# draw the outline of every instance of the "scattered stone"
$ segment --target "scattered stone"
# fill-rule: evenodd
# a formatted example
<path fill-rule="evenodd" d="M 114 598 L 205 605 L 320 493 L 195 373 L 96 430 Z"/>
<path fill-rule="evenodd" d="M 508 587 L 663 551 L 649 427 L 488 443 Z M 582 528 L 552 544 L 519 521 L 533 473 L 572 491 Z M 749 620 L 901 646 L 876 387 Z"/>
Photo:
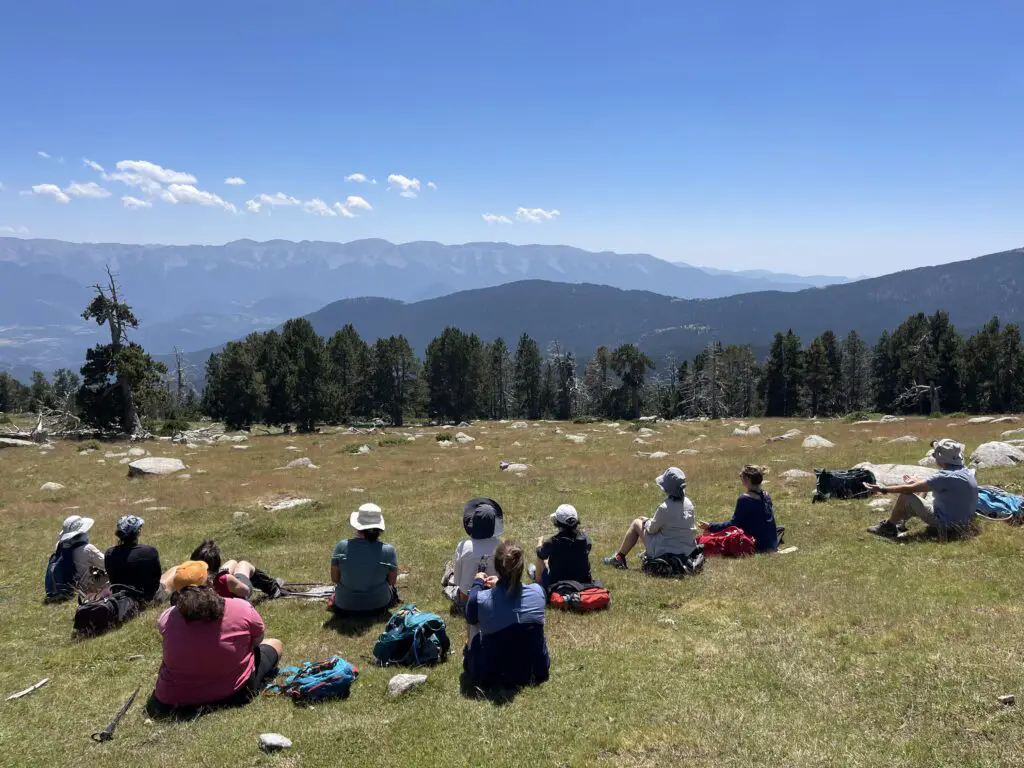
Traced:
<path fill-rule="evenodd" d="M 608 423 L 604 425 L 609 429 L 619 429 L 620 426 L 619 423 Z"/>
<path fill-rule="evenodd" d="M 874 464 L 870 462 L 863 462 L 854 466 L 858 469 L 867 469 L 875 476 L 876 482 L 882 485 L 896 485 L 908 482 L 912 479 L 921 480 L 926 480 L 936 474 L 937 470 L 918 465 L 888 464 Z"/>
<path fill-rule="evenodd" d="M 510 429 L 525 429 L 529 427 L 528 423 L 520 421 L 521 422 L 516 422 L 509 426 Z"/>
<path fill-rule="evenodd" d="M 994 441 L 979 445 L 971 455 L 970 459 L 971 465 L 977 468 L 985 468 L 1003 466 L 1012 466 L 1024 462 L 1024 451 L 1020 448 L 1005 442 Z"/>
<path fill-rule="evenodd" d="M 481 446 L 478 445 L 473 448 L 477 451 L 482 451 L 485 449 Z"/>
<path fill-rule="evenodd" d="M 586 435 L 566 434 L 564 439 L 575 444 L 581 444 L 585 443 L 586 439 Z"/>
<path fill-rule="evenodd" d="M 45 452 L 55 450 L 55 446 L 51 443 L 46 443 L 39 446 L 40 450 Z"/>
<path fill-rule="evenodd" d="M 780 478 L 784 480 L 796 480 L 816 477 L 813 473 L 798 469 L 790 469 L 780 474 Z"/>
<path fill-rule="evenodd" d="M 798 551 L 798 547 L 794 545 L 777 551 L 777 554 L 784 555 L 794 553 Z"/>
<path fill-rule="evenodd" d="M 892 501 L 888 499 L 882 498 L 876 498 L 869 502 L 869 507 L 876 510 L 885 510 L 892 506 Z"/>
<path fill-rule="evenodd" d="M 801 430 L 797 429 L 791 429 L 784 433 L 785 434 L 775 436 L 768 439 L 768 442 L 775 442 L 795 439 L 803 434 Z"/>
<path fill-rule="evenodd" d="M 476 441 L 474 440 L 476 439 L 462 432 L 458 432 L 455 436 L 455 441 L 460 444 L 465 444 Z"/>
<path fill-rule="evenodd" d="M 360 445 L 356 452 L 357 455 L 365 455 L 369 453 L 370 449 L 368 445 L 364 444 Z"/>
<path fill-rule="evenodd" d="M 633 440 L 633 444 L 646 445 L 647 443 L 648 442 L 639 437 L 638 437 Z"/>
<path fill-rule="evenodd" d="M 517 441 L 516 440 L 513 444 L 512 443 L 513 447 L 521 447 L 521 443 Z"/>
<path fill-rule="evenodd" d="M 404 673 L 393 676 L 388 684 L 388 694 L 391 696 L 398 696 L 409 692 L 425 683 L 428 679 L 426 675 L 418 674 L 410 674 Z"/>
<path fill-rule="evenodd" d="M 232 517 L 235 522 L 242 522 L 248 519 L 249 515 L 243 511 L 235 511 Z"/>
<path fill-rule="evenodd" d="M 638 434 L 641 436 L 649 436 L 655 434 L 654 430 L 645 427 L 638 430 Z"/>
<path fill-rule="evenodd" d="M 6 448 L 25 447 L 32 447 L 36 445 L 33 441 L 11 438 L 0 438 L 0 449 Z"/>
<path fill-rule="evenodd" d="M 440 440 L 442 441 L 437 441 L 437 445 L 440 447 L 445 448 L 449 447 L 453 444 L 451 441 L 447 440 Z"/>
<path fill-rule="evenodd" d="M 88 449 L 83 449 L 78 452 L 78 456 L 88 456 L 97 451 L 95 449 L 87 448 Z"/>
<path fill-rule="evenodd" d="M 285 498 L 276 501 L 263 504 L 263 508 L 268 511 L 277 512 L 293 508 L 315 503 L 313 499 L 307 498 Z"/>
<path fill-rule="evenodd" d="M 116 459 L 124 458 L 128 456 L 128 452 L 107 452 L 104 456 L 105 459 Z"/>
<path fill-rule="evenodd" d="M 296 446 L 290 445 L 285 447 L 285 450 L 290 451 L 297 451 L 300 449 Z"/>
<path fill-rule="evenodd" d="M 887 441 L 890 444 L 906 444 L 915 443 L 920 440 L 915 436 L 909 435 L 905 435 L 900 437 L 894 438 Z"/>
<path fill-rule="evenodd" d="M 156 512 L 165 511 L 171 508 L 164 506 L 151 506 L 146 508 L 142 511 L 149 513 L 150 512 Z"/>
<path fill-rule="evenodd" d="M 677 455 L 692 456 L 697 455 L 700 453 L 694 449 L 683 449 L 676 451 Z"/>
<path fill-rule="evenodd" d="M 932 454 L 929 453 L 917 462 L 919 466 L 924 467 L 937 467 L 937 463 Z"/>
<path fill-rule="evenodd" d="M 131 463 L 134 460 L 130 457 L 126 456 L 118 461 L 119 464 L 123 465 Z"/>
<path fill-rule="evenodd" d="M 233 445 L 232 448 L 236 450 L 248 450 L 250 446 L 246 445 Z"/>
<path fill-rule="evenodd" d="M 1003 416 L 994 419 L 990 422 L 993 424 L 1016 423 L 1019 421 L 1019 418 L 1015 416 Z"/>
<path fill-rule="evenodd" d="M 350 492 L 357 493 L 363 493 L 366 491 L 365 490 L 361 488 L 356 488 L 354 487 L 349 489 Z"/>
<path fill-rule="evenodd" d="M 175 458 L 153 457 L 145 457 L 129 464 L 128 477 L 148 476 L 152 475 L 159 476 L 171 475 L 186 468 L 182 461 Z"/>
<path fill-rule="evenodd" d="M 195 469 L 195 474 L 200 475 L 204 475 L 209 473 L 206 470 L 202 469 L 197 469 L 196 471 Z"/>
<path fill-rule="evenodd" d="M 503 460 L 500 464 L 500 469 L 503 471 L 507 471 L 515 473 L 521 473 L 527 471 L 529 467 L 526 463 L 511 463 Z"/>
<path fill-rule="evenodd" d="M 308 468 L 309 469 L 318 469 L 319 467 L 312 462 L 308 457 L 303 457 L 292 461 L 285 465 L 284 469 Z"/>
<path fill-rule="evenodd" d="M 134 458 L 138 458 L 143 457 L 147 455 L 147 451 L 139 447 L 132 447 L 127 451 L 127 455 Z"/>
<path fill-rule="evenodd" d="M 156 499 L 152 497 L 145 497 L 131 503 L 135 505 L 150 504 L 156 501 Z"/>
<path fill-rule="evenodd" d="M 891 415 L 885 415 L 880 419 L 879 423 L 884 424 L 904 422 L 906 420 L 904 418 Z"/>
<path fill-rule="evenodd" d="M 647 458 L 652 459 L 662 459 L 670 455 L 666 452 L 662 451 L 657 451 L 648 455 Z"/>
<path fill-rule="evenodd" d="M 283 735 L 276 733 L 264 733 L 259 736 L 259 745 L 261 750 L 265 752 L 272 752 L 292 748 L 292 741 Z"/>
<path fill-rule="evenodd" d="M 734 436 L 761 436 L 761 430 L 760 425 L 755 424 L 745 428 L 736 427 L 731 434 Z"/>
<path fill-rule="evenodd" d="M 46 482 L 40 487 L 40 491 L 45 492 L 55 492 L 63 490 L 65 487 L 64 485 L 56 482 Z"/>
<path fill-rule="evenodd" d="M 1024 435 L 1024 428 L 1011 429 L 1013 430 L 1004 431 L 1001 435 L 1003 437 L 1011 437 L 1015 435 Z"/>
<path fill-rule="evenodd" d="M 802 447 L 805 449 L 830 448 L 835 447 L 834 443 L 818 435 L 810 435 L 803 440 Z"/>
<path fill-rule="evenodd" d="M 676 620 L 669 617 L 663 617 L 658 617 L 658 624 L 674 627 L 676 626 Z"/>
<path fill-rule="evenodd" d="M 994 417 L 990 416 L 977 416 L 979 417 L 974 417 L 967 420 L 967 424 L 976 425 L 987 424 L 994 421 Z"/>
<path fill-rule="evenodd" d="M 649 416 L 643 416 L 639 417 L 639 421 L 643 423 L 644 422 L 648 422 L 653 423 L 658 422 L 662 420 L 660 416 L 654 415 Z"/>
<path fill-rule="evenodd" d="M 1015 703 L 1015 694 L 1006 694 L 998 697 L 998 702 L 1006 706 L 1013 706 Z"/>

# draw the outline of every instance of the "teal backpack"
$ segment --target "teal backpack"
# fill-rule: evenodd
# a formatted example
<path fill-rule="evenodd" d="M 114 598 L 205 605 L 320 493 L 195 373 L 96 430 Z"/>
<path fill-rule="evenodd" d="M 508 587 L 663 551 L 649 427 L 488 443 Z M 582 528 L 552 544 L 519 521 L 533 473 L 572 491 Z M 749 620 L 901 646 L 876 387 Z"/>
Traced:
<path fill-rule="evenodd" d="M 304 662 L 301 667 L 286 667 L 279 672 L 286 676 L 282 684 L 268 686 L 267 693 L 286 695 L 298 702 L 306 702 L 321 701 L 336 697 L 347 698 L 353 683 L 358 678 L 358 669 L 337 655 L 320 662 Z"/>
<path fill-rule="evenodd" d="M 439 615 L 429 612 L 421 612 L 413 604 L 407 604 L 393 614 L 374 646 L 373 655 L 381 666 L 397 665 L 410 666 L 422 666 L 435 664 L 446 660 L 450 647 L 450 641 L 447 635 L 445 622 Z"/>

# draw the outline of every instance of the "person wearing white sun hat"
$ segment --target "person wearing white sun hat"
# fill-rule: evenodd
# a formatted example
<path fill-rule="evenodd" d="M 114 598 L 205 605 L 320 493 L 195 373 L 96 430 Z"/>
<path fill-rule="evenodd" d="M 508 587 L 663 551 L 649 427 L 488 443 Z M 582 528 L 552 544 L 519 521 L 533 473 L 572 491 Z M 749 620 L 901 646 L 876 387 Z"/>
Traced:
<path fill-rule="evenodd" d="M 582 584 L 589 584 L 593 582 L 589 559 L 592 543 L 589 537 L 579 526 L 579 516 L 575 507 L 569 504 L 561 504 L 550 517 L 557 532 L 549 537 L 541 537 L 538 541 L 536 552 L 537 561 L 530 569 L 531 576 L 547 590 L 554 584 L 560 581 L 573 581 Z"/>
<path fill-rule="evenodd" d="M 386 528 L 381 507 L 372 503 L 366 503 L 350 515 L 350 524 L 356 534 L 351 538 L 338 541 L 331 560 L 331 581 L 336 585 L 332 606 L 337 615 L 366 615 L 382 613 L 399 601 L 396 587 L 398 571 L 397 554 L 393 546 L 380 541 L 380 537 Z"/>
<path fill-rule="evenodd" d="M 91 518 L 73 515 L 64 520 L 48 570 L 48 584 L 55 575 L 58 583 L 56 590 L 68 595 L 67 588 L 75 587 L 90 595 L 103 589 L 107 584 L 103 553 L 89 542 L 88 533 L 95 521 Z M 57 597 L 50 594 L 50 586 L 47 589 L 48 597 Z"/>

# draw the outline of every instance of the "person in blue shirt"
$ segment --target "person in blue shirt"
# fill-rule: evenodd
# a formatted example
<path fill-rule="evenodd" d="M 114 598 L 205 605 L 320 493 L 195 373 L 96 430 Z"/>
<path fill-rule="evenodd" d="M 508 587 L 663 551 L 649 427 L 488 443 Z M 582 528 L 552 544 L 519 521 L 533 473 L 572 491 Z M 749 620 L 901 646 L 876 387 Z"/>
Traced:
<path fill-rule="evenodd" d="M 524 552 L 518 543 L 506 541 L 499 545 L 494 555 L 495 577 L 477 573 L 466 607 L 466 623 L 479 629 L 464 652 L 464 670 L 468 683 L 475 688 L 518 687 L 541 683 L 549 679 L 550 659 L 544 633 L 546 594 L 539 584 L 523 584 Z"/>
<path fill-rule="evenodd" d="M 763 474 L 760 468 L 747 464 L 739 476 L 745 491 L 737 500 L 733 516 L 730 520 L 718 523 L 700 522 L 699 527 L 708 533 L 717 533 L 729 527 L 738 527 L 747 535 L 754 539 L 756 552 L 760 553 L 777 551 L 779 543 L 779 530 L 776 524 L 772 500 L 769 494 L 762 490 Z"/>
<path fill-rule="evenodd" d="M 335 613 L 343 616 L 376 614 L 383 612 L 398 602 L 397 583 L 398 567 L 396 550 L 392 545 L 383 543 L 379 539 L 385 528 L 383 513 L 378 505 L 370 503 L 361 506 L 358 511 L 351 514 L 350 523 L 356 534 L 351 538 L 337 543 L 331 561 L 331 581 L 336 585 L 332 607 Z"/>

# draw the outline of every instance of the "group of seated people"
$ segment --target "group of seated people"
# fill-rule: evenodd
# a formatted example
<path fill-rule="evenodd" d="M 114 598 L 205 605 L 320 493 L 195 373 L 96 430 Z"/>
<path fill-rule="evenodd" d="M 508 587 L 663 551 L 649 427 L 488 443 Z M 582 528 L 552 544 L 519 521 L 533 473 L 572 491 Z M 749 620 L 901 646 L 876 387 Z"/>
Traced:
<path fill-rule="evenodd" d="M 275 598 L 283 585 L 246 561 L 223 560 L 216 542 L 204 540 L 184 563 L 162 572 L 157 550 L 139 542 L 144 520 L 131 514 L 117 521 L 117 543 L 103 555 L 88 540 L 91 518 L 69 517 L 57 542 L 74 565 L 78 584 L 93 589 L 128 590 L 142 605 L 170 602 L 157 621 L 163 640 L 163 663 L 147 710 L 153 715 L 187 713 L 198 708 L 247 703 L 275 673 L 283 652 L 282 642 L 264 637 L 264 622 L 250 601 L 255 587 Z M 476 497 L 465 504 L 462 521 L 469 538 L 457 545 L 451 572 L 453 612 L 465 618 L 468 630 L 463 663 L 468 682 L 475 687 L 518 686 L 542 682 L 549 677 L 550 659 L 544 633 L 545 611 L 551 586 L 564 581 L 593 584 L 589 556 L 592 546 L 574 506 L 562 503 L 550 516 L 555 532 L 537 541 L 534 563 L 529 564 L 522 545 L 503 539 L 505 514 L 496 500 Z M 618 551 L 604 562 L 617 568 L 627 568 L 626 556 L 641 539 L 652 557 L 662 553 L 687 554 L 695 549 L 697 531 L 737 525 L 758 541 L 758 551 L 771 551 L 777 546 L 772 500 L 761 488 L 762 475 L 750 466 L 742 474 L 745 491 L 731 520 L 719 524 L 695 523 L 693 502 L 685 496 L 686 474 L 673 466 L 656 479 L 665 496 L 652 517 L 633 520 Z M 340 617 L 382 615 L 398 603 L 396 549 L 381 540 L 386 528 L 381 507 L 366 503 L 349 517 L 353 535 L 338 542 L 331 557 L 330 576 L 334 589 L 328 608 Z"/>

